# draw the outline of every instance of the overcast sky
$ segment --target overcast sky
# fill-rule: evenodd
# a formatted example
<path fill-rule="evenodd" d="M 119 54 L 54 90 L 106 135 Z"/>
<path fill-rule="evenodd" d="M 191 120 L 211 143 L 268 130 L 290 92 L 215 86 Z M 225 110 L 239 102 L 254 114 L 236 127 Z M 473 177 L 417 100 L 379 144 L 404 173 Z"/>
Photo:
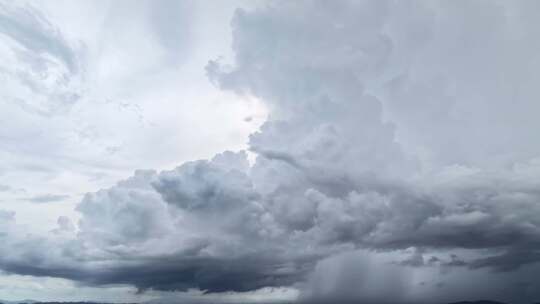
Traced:
<path fill-rule="evenodd" d="M 118 302 L 155 301 L 174 303 L 348 301 L 383 303 L 437 303 L 484 298 L 519 303 L 540 301 L 540 98 L 540 1 L 227 1 L 0 1 L 0 300 L 114 301 Z"/>

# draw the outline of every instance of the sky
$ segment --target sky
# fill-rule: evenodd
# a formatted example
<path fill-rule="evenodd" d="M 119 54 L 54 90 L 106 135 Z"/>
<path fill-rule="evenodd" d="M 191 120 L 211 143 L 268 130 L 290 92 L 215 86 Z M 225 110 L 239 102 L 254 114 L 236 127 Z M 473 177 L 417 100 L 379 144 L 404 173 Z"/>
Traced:
<path fill-rule="evenodd" d="M 1 300 L 144 302 L 157 303 L 347 302 L 366 303 L 440 303 L 483 298 L 519 304 L 540 301 L 540 142 L 540 92 L 540 4 L 536 1 L 314 1 L 276 1 L 100 0 L 94 1 L 0 1 L 0 291 Z"/>

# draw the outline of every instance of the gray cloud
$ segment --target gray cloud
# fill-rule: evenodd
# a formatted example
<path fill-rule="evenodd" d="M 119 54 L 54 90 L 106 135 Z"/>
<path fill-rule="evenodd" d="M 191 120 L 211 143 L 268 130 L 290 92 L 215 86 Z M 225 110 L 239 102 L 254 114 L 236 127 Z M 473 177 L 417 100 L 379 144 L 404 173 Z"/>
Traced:
<path fill-rule="evenodd" d="M 223 89 L 254 96 L 268 104 L 270 117 L 249 139 L 249 149 L 258 156 L 251 167 L 244 152 L 224 152 L 209 160 L 191 161 L 167 172 L 141 171 L 112 187 L 87 194 L 77 208 L 81 215 L 76 237 L 68 240 L 13 240 L 7 243 L 15 254 L 0 258 L 1 269 L 20 274 L 62 277 L 90 284 L 132 284 L 140 289 L 179 290 L 197 288 L 211 292 L 252 290 L 267 286 L 299 286 L 306 298 L 400 302 L 432 299 L 449 300 L 459 294 L 524 302 L 540 298 L 538 292 L 523 293 L 523 282 L 538 275 L 540 244 L 540 168 L 538 143 L 533 139 L 538 128 L 536 75 L 530 71 L 539 63 L 538 20 L 532 12 L 536 3 L 458 2 L 326 1 L 274 2 L 253 11 L 238 10 L 232 22 L 235 56 L 233 65 L 211 60 L 207 67 L 209 79 Z M 422 268 L 434 280 L 428 284 L 412 285 L 411 272 Z M 46 252 L 38 249 L 57 241 L 58 250 Z M 495 292 L 504 285 L 506 296 Z M 378 260 L 377 256 L 390 256 L 389 261 Z M 405 250 L 414 252 L 403 258 Z"/>
<path fill-rule="evenodd" d="M 3 93 L 3 98 L 16 104 L 28 112 L 41 115 L 53 115 L 71 108 L 80 96 L 75 83 L 81 68 L 80 59 L 76 51 L 77 46 L 73 46 L 62 36 L 61 32 L 50 23 L 45 16 L 38 11 L 28 6 L 18 6 L 13 3 L 1 3 L 0 8 L 0 38 L 4 46 L 2 53 L 5 59 L 0 68 L 0 75 L 5 81 L 6 89 Z M 12 93 L 17 90 L 17 94 Z"/>
<path fill-rule="evenodd" d="M 312 267 L 318 257 L 315 253 L 306 255 L 288 251 L 294 249 L 286 244 L 277 244 L 277 237 L 270 237 L 272 227 L 263 225 L 265 215 L 255 198 L 245 194 L 246 185 L 242 178 L 247 167 L 246 153 L 225 152 L 209 162 L 201 161 L 185 164 L 174 170 L 157 174 L 152 171 L 140 171 L 133 177 L 109 189 L 86 195 L 77 209 L 82 213 L 77 239 L 65 244 L 60 243 L 57 251 L 50 251 L 45 255 L 40 254 L 39 246 L 54 246 L 43 239 L 12 240 L 18 245 L 11 248 L 15 254 L 2 258 L 0 263 L 5 271 L 29 275 L 62 277 L 90 284 L 133 284 L 142 291 L 151 288 L 157 290 L 186 290 L 190 288 L 199 288 L 211 292 L 232 291 L 247 291 L 268 286 L 287 286 L 299 281 Z M 70 225 L 65 219 L 59 219 L 59 233 Z M 81 258 L 92 265 L 81 268 Z M 28 265 L 30 259 L 35 262 Z"/>
<path fill-rule="evenodd" d="M 0 210 L 0 218 L 4 224 L 5 221 L 6 223 L 12 221 L 13 221 L 15 214 L 16 213 L 8 211 L 2 210 Z"/>
<path fill-rule="evenodd" d="M 46 203 L 62 201 L 70 197 L 71 196 L 66 195 L 48 194 L 42 194 L 44 195 L 39 195 L 23 199 L 27 201 L 35 203 Z"/>
<path fill-rule="evenodd" d="M 76 50 L 82 46 L 73 45 L 64 38 L 61 32 L 39 11 L 29 6 L 24 6 L 13 3 L 0 3 L 0 38 L 4 46 L 1 50 L 5 60 L 0 67 L 0 75 L 5 81 L 6 90 L 2 94 L 4 101 L 11 101 L 30 113 L 47 116 L 58 114 L 70 109 L 80 98 L 80 91 L 76 83 L 81 73 L 82 65 L 80 53 Z"/>
<path fill-rule="evenodd" d="M 76 57 L 75 53 L 59 32 L 40 12 L 29 7 L 10 7 L 1 3 L 0 26 L 1 33 L 9 37 L 29 51 L 39 54 L 44 54 L 48 53 L 55 57 L 65 64 L 71 72 L 75 72 L 77 69 Z"/>
<path fill-rule="evenodd" d="M 1 210 L 0 208 L 0 240 L 4 240 L 7 239 L 10 235 L 11 230 L 13 223 L 14 225 L 15 217 L 15 213 L 11 211 Z"/>

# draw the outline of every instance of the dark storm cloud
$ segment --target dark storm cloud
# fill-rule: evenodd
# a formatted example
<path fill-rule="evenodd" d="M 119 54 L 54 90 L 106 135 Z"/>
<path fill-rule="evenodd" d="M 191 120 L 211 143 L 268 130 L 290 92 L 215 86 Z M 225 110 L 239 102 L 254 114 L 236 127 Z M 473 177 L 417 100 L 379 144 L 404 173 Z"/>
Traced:
<path fill-rule="evenodd" d="M 274 2 L 253 11 L 238 10 L 232 22 L 235 58 L 232 65 L 212 60 L 206 68 L 210 79 L 222 89 L 255 96 L 269 105 L 270 117 L 249 139 L 249 147 L 258 157 L 251 167 L 244 152 L 224 152 L 209 160 L 189 162 L 167 172 L 142 171 L 110 188 L 87 194 L 77 208 L 81 215 L 77 235 L 68 240 L 9 240 L 8 244 L 14 255 L 0 257 L 2 270 L 32 275 L 63 277 L 89 284 L 132 284 L 140 289 L 179 290 L 198 288 L 211 292 L 252 290 L 266 286 L 289 286 L 303 282 L 305 298 L 403 302 L 435 298 L 446 300 L 459 293 L 483 298 L 503 286 L 510 286 L 497 298 L 523 302 L 525 295 L 511 282 L 528 280 L 538 274 L 540 243 L 540 145 L 533 132 L 539 128 L 536 84 L 539 48 L 537 6 L 534 2 L 504 3 L 492 2 L 330 1 Z M 434 284 L 412 285 L 409 272 L 419 268 L 436 269 Z M 48 242 L 57 242 L 58 251 L 38 250 Z M 538 292 L 530 291 L 526 299 L 540 299 Z"/>
<path fill-rule="evenodd" d="M 128 284 L 137 287 L 141 293 L 148 289 L 168 291 L 184 291 L 196 287 L 208 292 L 249 291 L 265 287 L 289 286 L 302 279 L 313 266 L 315 260 L 305 261 L 288 261 L 287 263 L 296 265 L 295 271 L 286 271 L 282 261 L 270 256 L 246 256 L 231 259 L 223 258 L 217 259 L 210 257 L 197 257 L 188 255 L 181 257 L 140 258 L 138 261 L 108 265 L 103 267 L 95 266 L 89 269 L 58 264 L 53 265 L 36 263 L 31 265 L 26 261 L 22 263 L 12 262 L 1 265 L 6 272 L 35 276 L 59 277 L 74 280 L 89 285 Z"/>
<path fill-rule="evenodd" d="M 497 271 L 511 271 L 516 269 L 524 265 L 529 264 L 536 263 L 540 262 L 540 251 L 535 247 L 530 248 L 516 249 L 511 249 L 506 252 L 502 254 L 475 260 L 469 266 L 473 268 L 488 267 L 493 267 Z"/>

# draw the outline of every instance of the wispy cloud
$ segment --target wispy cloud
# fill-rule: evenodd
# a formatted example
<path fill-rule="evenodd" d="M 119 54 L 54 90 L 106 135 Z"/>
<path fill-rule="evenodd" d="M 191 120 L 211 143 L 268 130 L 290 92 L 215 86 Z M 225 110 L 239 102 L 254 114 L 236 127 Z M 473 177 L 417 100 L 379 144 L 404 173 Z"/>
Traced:
<path fill-rule="evenodd" d="M 14 3 L 0 3 L 0 39 L 3 45 L 0 51 L 4 59 L 0 66 L 0 77 L 4 78 L 6 89 L 2 93 L 4 100 L 8 100 L 18 105 L 24 110 L 41 115 L 53 115 L 71 108 L 80 96 L 79 89 L 75 83 L 81 71 L 81 62 L 74 48 L 50 22 L 38 11 L 29 6 L 18 5 Z"/>
<path fill-rule="evenodd" d="M 26 198 L 22 199 L 22 200 L 34 203 L 48 203 L 64 201 L 70 197 L 69 195 L 48 194 L 41 194 L 43 195 L 39 195 Z"/>

